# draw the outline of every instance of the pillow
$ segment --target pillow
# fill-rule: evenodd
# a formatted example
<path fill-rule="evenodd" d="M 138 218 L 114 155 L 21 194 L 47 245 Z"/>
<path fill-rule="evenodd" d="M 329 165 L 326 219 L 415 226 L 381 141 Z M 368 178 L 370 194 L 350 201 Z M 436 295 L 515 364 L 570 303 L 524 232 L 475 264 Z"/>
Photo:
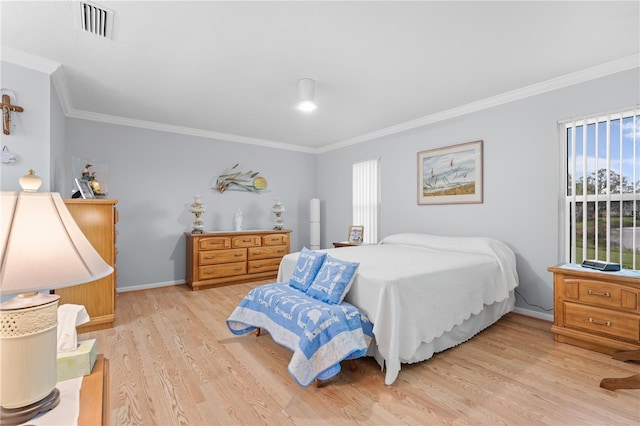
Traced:
<path fill-rule="evenodd" d="M 290 286 L 306 293 L 306 291 L 316 277 L 317 273 L 321 267 L 326 256 L 326 252 L 321 252 L 308 250 L 306 247 L 303 247 L 299 255 L 298 260 L 291 277 L 289 281 Z"/>
<path fill-rule="evenodd" d="M 341 303 L 352 285 L 357 270 L 359 266 L 359 262 L 350 262 L 334 258 L 328 254 L 325 260 L 312 283 L 306 291 L 307 295 L 324 302 L 332 304 L 337 304 Z"/>

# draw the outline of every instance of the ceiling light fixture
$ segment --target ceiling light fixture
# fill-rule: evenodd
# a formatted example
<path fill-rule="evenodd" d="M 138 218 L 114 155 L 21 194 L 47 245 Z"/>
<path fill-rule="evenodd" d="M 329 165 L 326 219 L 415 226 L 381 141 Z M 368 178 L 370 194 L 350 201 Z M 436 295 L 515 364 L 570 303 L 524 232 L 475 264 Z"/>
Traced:
<path fill-rule="evenodd" d="M 304 112 L 310 112 L 314 111 L 317 107 L 314 101 L 315 83 L 314 79 L 308 78 L 303 78 L 298 81 L 299 97 L 299 102 L 297 106 L 298 109 Z"/>

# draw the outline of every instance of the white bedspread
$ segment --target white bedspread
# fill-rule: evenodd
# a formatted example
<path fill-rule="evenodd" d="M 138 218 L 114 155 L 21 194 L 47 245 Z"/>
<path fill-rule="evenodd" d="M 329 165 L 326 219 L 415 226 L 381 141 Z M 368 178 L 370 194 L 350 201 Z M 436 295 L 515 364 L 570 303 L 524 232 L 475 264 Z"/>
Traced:
<path fill-rule="evenodd" d="M 362 310 L 374 324 L 373 330 L 379 355 L 383 358 L 386 371 L 385 384 L 393 384 L 400 370 L 401 363 L 415 362 L 414 355 L 421 342 L 430 342 L 478 312 L 486 305 L 505 300 L 518 284 L 515 255 L 503 242 L 488 238 L 446 237 L 421 234 L 397 234 L 385 238 L 379 244 L 326 250 L 334 257 L 361 263 L 353 284 L 345 300 Z M 299 253 L 293 253 L 283 257 L 278 274 L 278 282 L 289 281 Z"/>

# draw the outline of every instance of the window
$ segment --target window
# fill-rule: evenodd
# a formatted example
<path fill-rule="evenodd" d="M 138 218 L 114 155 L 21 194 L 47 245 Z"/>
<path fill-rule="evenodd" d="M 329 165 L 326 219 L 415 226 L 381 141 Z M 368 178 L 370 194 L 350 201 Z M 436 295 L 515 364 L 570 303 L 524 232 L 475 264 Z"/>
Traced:
<path fill-rule="evenodd" d="M 640 268 L 640 204 L 637 199 L 640 192 L 640 108 L 629 111 L 597 116 L 563 123 L 566 159 L 565 227 L 565 256 L 571 263 L 581 263 L 585 258 L 620 263 L 623 268 L 636 269 Z"/>
<path fill-rule="evenodd" d="M 355 162 L 352 166 L 352 225 L 360 225 L 364 227 L 364 232 L 363 243 L 377 243 L 378 237 L 378 217 L 380 200 L 379 187 L 379 158 Z"/>

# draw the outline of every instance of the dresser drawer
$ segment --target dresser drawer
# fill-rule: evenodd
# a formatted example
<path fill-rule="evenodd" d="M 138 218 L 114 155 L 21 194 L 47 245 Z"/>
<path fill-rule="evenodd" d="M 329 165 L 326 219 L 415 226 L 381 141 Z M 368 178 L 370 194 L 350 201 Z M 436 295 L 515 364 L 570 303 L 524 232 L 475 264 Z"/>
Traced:
<path fill-rule="evenodd" d="M 251 260 L 248 263 L 248 274 L 264 272 L 277 271 L 281 262 L 281 258 L 272 258 L 274 259 Z"/>
<path fill-rule="evenodd" d="M 256 247 L 248 249 L 248 259 L 251 260 L 271 258 L 280 258 L 287 254 L 288 250 L 287 246 L 268 246 L 264 247 Z"/>
<path fill-rule="evenodd" d="M 242 275 L 247 273 L 246 262 L 241 262 L 237 263 L 229 263 L 214 265 L 207 266 L 203 266 L 199 268 L 199 279 L 204 280 L 238 275 Z"/>
<path fill-rule="evenodd" d="M 565 302 L 564 306 L 565 324 L 574 327 L 636 341 L 640 341 L 640 318 L 636 315 L 590 306 Z"/>
<path fill-rule="evenodd" d="M 260 236 L 248 235 L 236 237 L 232 238 L 232 248 L 252 247 L 256 247 L 261 245 L 261 240 Z"/>
<path fill-rule="evenodd" d="M 231 248 L 231 238 L 225 237 L 209 237 L 205 238 L 201 238 L 199 241 L 199 250 L 207 250 L 226 249 Z"/>
<path fill-rule="evenodd" d="M 266 235 L 262 236 L 262 245 L 265 246 L 284 245 L 288 244 L 288 235 L 286 234 L 269 234 L 271 235 Z"/>
<path fill-rule="evenodd" d="M 226 263 L 239 262 L 247 260 L 247 256 L 246 249 L 229 249 L 225 250 L 212 250 L 199 252 L 199 265 L 206 265 Z"/>

